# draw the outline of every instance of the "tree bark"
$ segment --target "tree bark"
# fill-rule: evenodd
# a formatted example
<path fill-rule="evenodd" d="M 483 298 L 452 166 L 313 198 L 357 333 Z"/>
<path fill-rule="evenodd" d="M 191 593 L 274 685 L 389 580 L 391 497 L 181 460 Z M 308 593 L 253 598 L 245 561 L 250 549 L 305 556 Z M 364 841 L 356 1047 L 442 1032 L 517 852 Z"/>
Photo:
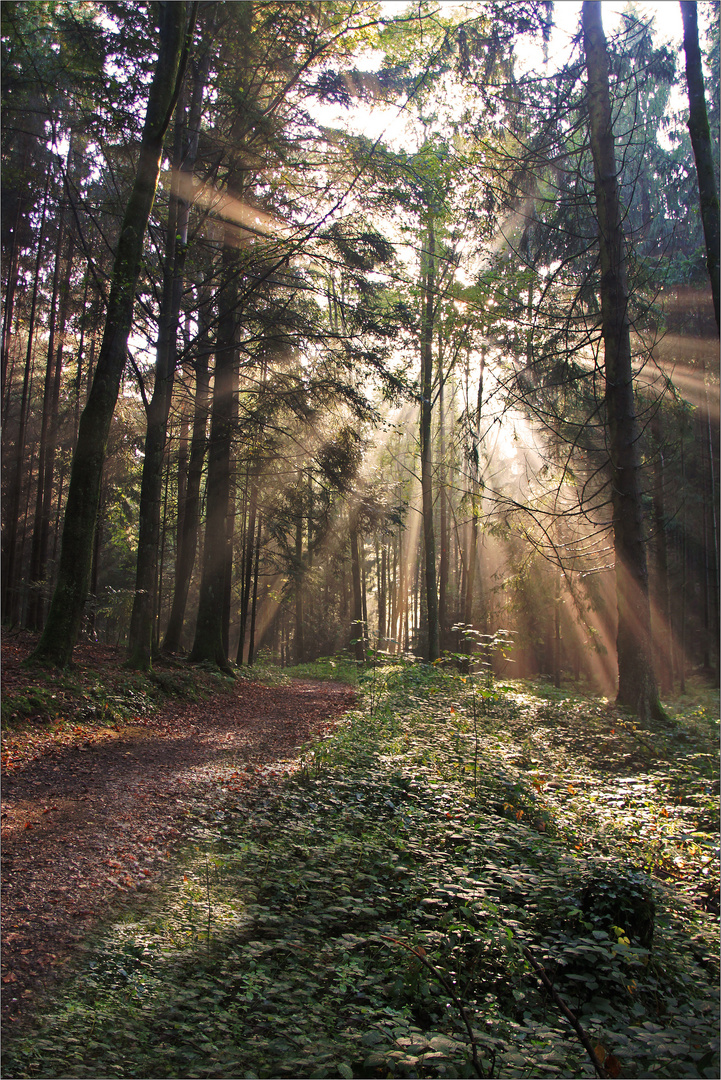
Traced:
<path fill-rule="evenodd" d="M 141 268 L 144 237 L 157 186 L 164 138 L 174 107 L 187 24 L 185 3 L 158 3 L 160 26 L 159 52 L 150 89 L 136 175 L 121 226 L 114 262 L 104 333 L 89 398 L 80 421 L 67 500 L 58 576 L 45 630 L 30 660 L 64 667 L 70 660 L 80 627 L 88 590 L 104 460 L 110 426 L 118 396 L 132 322 L 136 287 Z"/>
<path fill-rule="evenodd" d="M 365 542 L 361 534 L 359 536 L 359 547 L 361 578 L 362 611 L 363 619 L 363 637 L 364 657 L 370 645 L 370 628 L 368 616 L 367 597 L 367 572 Z"/>
<path fill-rule="evenodd" d="M 720 222 L 719 199 L 713 161 L 710 131 L 705 100 L 704 83 L 698 33 L 696 0 L 680 0 L 683 28 L 683 38 L 689 105 L 689 118 L 688 123 L 697 171 L 700 207 L 707 257 L 707 268 L 711 285 L 717 330 L 720 326 L 719 294 Z"/>
<path fill-rule="evenodd" d="M 189 590 L 197 553 L 199 525 L 202 474 L 206 451 L 206 438 L 211 399 L 209 365 L 211 346 L 209 330 L 209 316 L 210 296 L 206 297 L 199 310 L 200 331 L 198 353 L 194 366 L 196 379 L 193 424 L 185 499 L 175 567 L 174 589 L 170 615 L 162 648 L 163 652 L 176 653 L 180 647 Z"/>
<path fill-rule="evenodd" d="M 238 380 L 236 333 L 238 288 L 235 240 L 235 232 L 230 224 L 226 224 L 224 241 L 222 279 L 218 305 L 218 320 L 206 491 L 207 510 L 199 602 L 194 642 L 189 659 L 192 663 L 204 661 L 217 664 L 222 670 L 231 671 L 223 638 L 224 606 L 227 566 L 227 519 L 230 507 L 231 483 L 231 457 L 234 404 Z"/>
<path fill-rule="evenodd" d="M 561 684 L 561 650 L 562 646 L 561 637 L 561 610 L 562 596 L 561 592 L 562 582 L 562 573 L 559 567 L 556 579 L 556 586 L 554 600 L 554 637 L 553 660 L 553 679 L 555 688 L 560 688 Z"/>
<path fill-rule="evenodd" d="M 167 522 L 168 494 L 170 483 L 170 462 L 168 461 L 165 468 L 163 484 L 163 500 L 162 521 L 160 525 L 160 548 L 157 571 L 157 581 L 155 585 L 155 609 L 151 619 L 152 650 L 157 653 L 160 645 L 160 625 L 162 616 L 163 600 L 163 582 L 165 562 L 165 551 L 168 533 Z"/>
<path fill-rule="evenodd" d="M 250 632 L 248 652 L 248 666 L 253 667 L 255 651 L 255 640 L 257 609 L 259 570 L 260 552 L 262 536 L 262 529 L 263 525 L 262 518 L 259 518 L 255 548 L 253 579 L 253 589 L 251 609 Z"/>
<path fill-rule="evenodd" d="M 679 679 L 679 689 L 683 695 L 686 691 L 686 674 L 687 658 L 686 654 L 687 632 L 688 561 L 688 506 L 684 444 L 685 432 L 685 426 L 682 420 L 680 435 L 681 440 L 680 459 L 682 501 L 681 520 L 681 541 L 680 545 L 681 577 L 679 623 L 677 657 L 677 668 Z"/>
<path fill-rule="evenodd" d="M 184 267 L 187 253 L 190 206 L 189 197 L 198 150 L 203 98 L 209 67 L 209 49 L 193 72 L 191 99 L 187 117 L 185 100 L 181 93 L 176 114 L 176 127 L 170 199 L 166 237 L 165 262 L 157 347 L 155 383 L 149 408 L 139 514 L 139 531 L 135 594 L 130 628 L 128 666 L 147 671 L 151 665 L 151 636 L 154 591 L 156 586 L 162 473 L 176 364 L 177 332 L 180 318 Z"/>
<path fill-rule="evenodd" d="M 438 353 L 439 397 L 439 476 L 438 480 L 440 509 L 439 520 L 440 553 L 439 562 L 438 614 L 440 650 L 449 648 L 448 633 L 449 629 L 448 608 L 449 546 L 448 511 L 448 499 L 445 454 L 445 383 L 440 336 L 439 334 Z"/>
<path fill-rule="evenodd" d="M 176 363 L 177 337 L 181 300 L 183 255 L 187 241 L 187 202 L 184 215 L 181 208 L 179 175 L 183 156 L 184 103 L 181 96 L 176 117 L 175 141 L 164 258 L 163 285 L 160 308 L 153 392 L 147 410 L 147 422 L 138 517 L 138 538 L 135 589 L 129 632 L 127 667 L 148 671 L 152 663 L 152 637 L 153 615 L 157 576 L 163 466 Z"/>
<path fill-rule="evenodd" d="M 721 677 L 719 658 L 719 646 L 721 642 L 721 596 L 719 592 L 719 552 L 718 529 L 718 502 L 719 494 L 717 482 L 718 474 L 717 456 L 718 452 L 718 420 L 712 423 L 710 398 L 708 384 L 705 379 L 705 454 L 708 465 L 707 472 L 708 484 L 706 496 L 709 509 L 709 527 L 710 533 L 707 544 L 707 554 L 710 582 L 710 598 L 712 613 L 711 648 L 713 653 L 717 685 Z"/>
<path fill-rule="evenodd" d="M 485 365 L 485 352 L 481 351 L 477 402 L 471 449 L 470 471 L 471 475 L 471 511 L 470 536 L 465 571 L 465 588 L 463 594 L 464 623 L 470 627 L 473 622 L 473 611 L 474 593 L 478 559 L 478 539 L 480 515 L 480 481 L 480 431 L 482 412 Z M 468 654 L 472 653 L 474 647 L 470 638 L 466 643 Z"/>
<path fill-rule="evenodd" d="M 58 219 L 58 236 L 53 283 L 53 298 L 50 323 L 41 437 L 38 464 L 38 486 L 29 578 L 32 586 L 27 624 L 38 630 L 42 629 L 44 619 L 45 593 L 49 584 L 47 563 L 50 543 L 54 480 L 57 451 L 60 397 L 63 366 L 63 354 L 72 293 L 71 277 L 74 257 L 75 234 L 67 228 L 69 192 L 66 178 L 64 200 L 60 203 Z M 82 170 L 83 154 L 76 144 L 85 145 L 72 132 L 67 158 L 67 172 L 76 180 Z"/>
<path fill-rule="evenodd" d="M 302 470 L 298 469 L 297 484 L 298 501 L 295 532 L 294 584 L 295 600 L 295 660 L 297 664 L 303 663 L 305 659 L 304 618 L 304 595 L 303 536 L 304 531 L 303 512 L 303 481 Z"/>
<path fill-rule="evenodd" d="M 2 343 L 0 349 L 0 399 L 5 415 L 7 410 L 6 401 L 6 391 L 10 391 L 10 353 L 12 334 L 12 323 L 14 314 L 15 298 L 19 279 L 20 263 L 20 239 L 19 235 L 20 213 L 20 202 L 18 202 L 11 249 L 7 261 L 7 279 L 3 306 L 2 329 Z"/>
<path fill-rule="evenodd" d="M 431 424 L 432 420 L 433 366 L 432 341 L 433 335 L 435 288 L 435 237 L 432 211 L 428 211 L 427 250 L 425 254 L 425 271 L 423 278 L 421 344 L 421 409 L 420 430 L 422 509 L 424 545 L 425 592 L 428 632 L 427 659 L 431 663 L 440 657 L 435 535 L 433 523 L 432 446 Z"/>
<path fill-rule="evenodd" d="M 654 449 L 654 473 L 653 510 L 655 537 L 655 565 L 656 605 L 659 625 L 656 633 L 658 666 L 662 694 L 670 694 L 673 689 L 673 670 L 671 640 L 671 618 L 668 567 L 667 523 L 666 518 L 665 493 L 664 460 L 660 413 L 656 413 L 652 423 L 655 444 Z"/>
<path fill-rule="evenodd" d="M 46 474 L 56 371 L 56 363 L 61 364 L 62 347 L 56 352 L 56 329 L 59 323 L 59 301 L 62 255 L 65 239 L 65 226 L 62 211 L 59 215 L 48 332 L 48 339 L 38 455 L 38 471 L 35 512 L 29 570 L 29 593 L 26 625 L 32 630 L 42 629 L 42 590 L 47 548 L 47 536 L 43 537 L 43 502 L 46 489 Z M 67 280 L 70 274 L 70 259 L 67 268 Z M 50 491 L 52 486 L 52 471 L 50 471 Z M 66 292 L 70 281 L 66 280 Z"/>
<path fill-rule="evenodd" d="M 21 601 L 19 570 L 21 562 L 18 551 L 18 533 L 24 469 L 25 445 L 33 366 L 32 359 L 33 344 L 36 327 L 36 316 L 40 278 L 40 270 L 45 244 L 45 227 L 51 174 L 47 173 L 42 214 L 38 238 L 38 249 L 35 263 L 32 295 L 28 323 L 28 332 L 17 438 L 14 446 L 15 456 L 14 467 L 11 467 L 11 482 L 7 499 L 8 510 L 3 531 L 3 618 L 14 624 L 20 619 Z"/>
<path fill-rule="evenodd" d="M 226 657 L 230 657 L 230 630 L 232 613 L 233 567 L 237 490 L 237 478 L 236 457 L 231 446 L 229 457 L 229 471 L 228 486 L 229 490 L 228 507 L 225 524 L 224 569 L 224 578 L 222 606 L 222 633 L 223 649 Z M 239 402 L 239 368 L 236 364 L 232 397 L 231 432 L 231 444 L 232 442 L 232 433 L 238 430 Z"/>
<path fill-rule="evenodd" d="M 251 588 L 256 540 L 256 522 L 258 503 L 258 467 L 254 463 L 251 467 L 250 489 L 248 511 L 248 515 L 243 562 L 243 573 L 241 595 L 240 624 L 240 630 L 236 661 L 238 666 L 243 665 L 246 638 L 248 625 L 248 615 L 250 608 Z"/>
<path fill-rule="evenodd" d="M 63 360 L 67 323 L 70 311 L 71 291 L 71 273 L 73 261 L 74 240 L 71 234 L 63 283 L 61 285 L 60 308 L 56 359 L 52 392 L 50 426 L 47 440 L 42 508 L 41 537 L 39 567 L 44 578 L 48 573 L 47 561 L 50 544 L 53 501 L 53 490 L 58 444 L 60 403 L 63 367 Z M 44 614 L 44 604 L 40 613 L 42 621 Z M 57 531 L 54 542 L 57 543 Z"/>
<path fill-rule="evenodd" d="M 176 567 L 184 528 L 184 517 L 187 498 L 187 491 L 192 404 L 188 395 L 183 388 L 179 409 L 178 444 L 176 468 L 176 501 L 177 505 L 176 516 L 174 546 Z"/>
<path fill-rule="evenodd" d="M 618 622 L 617 647 L 619 677 L 617 703 L 644 719 L 663 717 L 653 667 L 647 570 L 640 475 L 639 429 L 635 408 L 628 311 L 628 296 L 621 212 L 610 104 L 608 60 L 599 0 L 584 0 L 582 7 L 582 27 L 588 79 L 588 100 L 591 150 L 593 155 L 601 269 L 601 313 L 605 360 L 605 400 L 611 475 Z"/>
<path fill-rule="evenodd" d="M 387 546 L 384 542 L 380 552 L 376 544 L 376 561 L 378 596 L 378 648 L 383 650 L 386 646 L 386 587 L 387 565 Z"/>
<path fill-rule="evenodd" d="M 351 633 L 355 656 L 358 663 L 363 663 L 365 658 L 364 649 L 363 607 L 361 573 L 359 535 L 354 513 L 353 514 L 350 526 L 351 568 L 352 575 L 353 597 L 353 621 L 351 627 Z"/>

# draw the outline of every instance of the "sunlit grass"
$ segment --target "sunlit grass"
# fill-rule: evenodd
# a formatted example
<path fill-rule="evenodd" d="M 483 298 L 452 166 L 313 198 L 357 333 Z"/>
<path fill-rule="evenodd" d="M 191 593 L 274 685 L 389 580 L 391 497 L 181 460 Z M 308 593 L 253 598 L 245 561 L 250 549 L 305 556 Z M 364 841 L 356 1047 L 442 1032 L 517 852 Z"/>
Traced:
<path fill-rule="evenodd" d="M 351 686 L 358 686 L 358 666 L 356 662 L 348 657 L 340 656 L 336 657 L 323 657 L 307 663 L 297 664 L 283 669 L 284 674 L 292 678 L 330 680 L 345 683 Z"/>

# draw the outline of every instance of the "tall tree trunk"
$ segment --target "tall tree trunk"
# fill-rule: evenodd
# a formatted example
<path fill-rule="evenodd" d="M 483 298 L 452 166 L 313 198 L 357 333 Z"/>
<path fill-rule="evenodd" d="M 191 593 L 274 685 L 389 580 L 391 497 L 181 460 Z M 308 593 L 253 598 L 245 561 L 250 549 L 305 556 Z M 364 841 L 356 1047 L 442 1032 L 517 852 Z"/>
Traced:
<path fill-rule="evenodd" d="M 432 446 L 433 349 L 432 351 L 435 294 L 435 241 L 433 212 L 428 210 L 427 249 L 423 256 L 425 264 L 423 278 L 421 341 L 421 388 L 420 433 L 422 508 L 424 547 L 425 591 L 428 633 L 427 658 L 429 662 L 435 661 L 440 655 L 435 535 L 433 522 Z"/>
<path fill-rule="evenodd" d="M 664 461 L 660 415 L 657 411 L 652 423 L 655 440 L 653 506 L 655 538 L 655 577 L 656 607 L 659 619 L 659 626 L 654 636 L 657 642 L 658 669 L 660 677 L 661 693 L 670 694 L 673 689 L 673 669 L 671 649 L 671 620 L 668 565 L 667 524 L 666 518 Z"/>
<path fill-rule="evenodd" d="M 363 635 L 364 657 L 370 644 L 370 628 L 368 616 L 367 597 L 367 573 L 365 543 L 362 535 L 358 534 L 361 577 L 362 610 L 363 618 Z"/>
<path fill-rule="evenodd" d="M 222 609 L 222 635 L 224 654 L 230 657 L 230 629 L 232 613 L 233 562 L 237 492 L 236 488 L 237 480 L 236 457 L 231 445 L 229 457 L 229 489 L 228 510 L 225 523 L 224 574 Z M 236 367 L 235 383 L 232 399 L 231 432 L 237 431 L 239 406 L 238 397 L 238 375 Z"/>
<path fill-rule="evenodd" d="M 384 542 L 380 552 L 376 545 L 376 563 L 378 582 L 378 649 L 385 649 L 386 645 L 386 600 L 387 596 L 386 589 L 387 565 L 387 546 Z"/>
<path fill-rule="evenodd" d="M 227 519 L 230 507 L 231 485 L 231 458 L 234 399 L 237 393 L 238 373 L 236 335 L 238 290 L 237 271 L 236 232 L 228 222 L 225 227 L 222 280 L 218 304 L 218 323 L 206 489 L 206 503 L 207 509 L 199 602 L 194 641 L 190 657 L 191 662 L 207 661 L 218 665 L 222 670 L 231 671 L 223 638 L 224 606 L 227 566 Z"/>
<path fill-rule="evenodd" d="M 404 578 L 403 547 L 402 543 L 403 531 L 400 518 L 401 514 L 400 505 L 401 501 L 399 495 L 399 512 L 398 533 L 394 548 L 394 573 L 393 577 L 394 585 L 392 601 L 392 628 L 391 632 L 395 640 L 393 653 L 400 654 L 403 650 L 402 634 L 403 626 L 403 598 Z"/>
<path fill-rule="evenodd" d="M 449 545 L 448 510 L 448 499 L 445 456 L 446 452 L 445 441 L 445 380 L 443 365 L 441 342 L 439 333 L 438 352 L 439 395 L 439 470 L 438 477 L 440 512 L 439 519 L 439 530 L 440 542 L 438 606 L 439 636 L 440 649 L 444 650 L 449 648 L 448 633 L 449 628 L 448 607 Z"/>
<path fill-rule="evenodd" d="M 72 290 L 71 281 L 74 247 L 74 240 L 71 234 L 66 264 L 61 285 L 59 322 L 57 339 L 56 358 L 52 391 L 50 424 L 47 441 L 43 491 L 39 569 L 44 578 L 48 573 L 47 561 L 52 529 L 51 524 L 53 512 L 53 492 L 58 442 L 60 400 L 63 369 L 63 357 Z M 44 607 L 40 613 L 42 619 L 44 612 Z"/>
<path fill-rule="evenodd" d="M 599 0 L 583 0 L 582 23 L 588 82 L 590 140 L 594 163 L 596 205 L 600 241 L 602 330 L 605 356 L 605 397 L 611 473 L 618 623 L 617 646 L 619 677 L 617 703 L 646 719 L 663 717 L 653 668 L 647 571 L 640 477 L 639 431 L 635 408 L 628 312 L 628 297 L 621 212 L 610 104 L 608 60 Z"/>
<path fill-rule="evenodd" d="M 210 322 L 210 297 L 206 294 L 205 301 L 200 305 L 199 316 L 200 327 L 198 353 L 194 364 L 196 380 L 193 423 L 185 500 L 182 516 L 182 529 L 179 537 L 175 568 L 174 587 L 170 615 L 162 648 L 164 652 L 173 653 L 178 651 L 180 647 L 187 601 L 198 545 L 202 472 L 206 451 L 206 438 L 211 399 L 209 365 L 211 346 L 209 326 Z"/>
<path fill-rule="evenodd" d="M 105 511 L 106 495 L 101 484 L 98 516 L 93 543 L 90 582 L 90 601 L 88 617 L 89 628 L 93 639 L 97 640 L 96 629 L 96 617 L 98 605 L 98 591 L 99 569 Z"/>
<path fill-rule="evenodd" d="M 160 515 L 163 466 L 176 363 L 177 335 L 181 304 L 183 251 L 187 240 L 187 214 L 181 215 L 179 195 L 179 172 L 182 162 L 184 115 L 182 94 L 176 114 L 171 186 L 166 229 L 162 293 L 160 307 L 153 392 L 147 409 L 147 421 L 139 507 L 135 589 L 129 632 L 127 666 L 137 670 L 149 670 L 152 662 L 152 632 L 160 534 Z"/>
<path fill-rule="evenodd" d="M 2 342 L 0 348 L 0 401 L 6 411 L 6 394 L 10 389 L 10 367 L 9 363 L 16 290 L 18 285 L 20 264 L 20 243 L 19 230 L 21 214 L 21 202 L 18 200 L 10 254 L 7 260 L 7 277 L 3 307 L 2 326 Z"/>
<path fill-rule="evenodd" d="M 31 553 L 30 580 L 34 584 L 29 611 L 28 624 L 38 630 L 42 628 L 44 609 L 43 593 L 46 586 L 47 562 L 50 541 L 55 463 L 57 451 L 58 421 L 63 364 L 63 351 L 71 297 L 71 277 L 74 243 L 72 235 L 68 237 L 68 247 L 63 259 L 62 254 L 64 229 L 62 219 L 53 288 L 53 308 L 49 335 L 48 354 L 43 401 L 43 412 L 38 464 L 38 482 L 35 518 Z M 56 302 L 59 307 L 56 318 Z"/>
<path fill-rule="evenodd" d="M 44 560 L 41 555 L 42 537 L 43 497 L 45 489 L 45 473 L 55 374 L 56 352 L 55 343 L 58 315 L 62 254 L 65 238 L 65 228 L 61 211 L 59 218 L 51 296 L 48 337 L 38 453 L 38 476 L 37 480 L 35 514 L 31 547 L 29 574 L 29 591 L 26 624 L 30 629 L 40 630 L 42 622 L 42 597 Z"/>
<path fill-rule="evenodd" d="M 718 503 L 719 493 L 717 485 L 718 471 L 717 461 L 718 441 L 718 421 L 712 423 L 708 383 L 705 387 L 705 426 L 706 430 L 705 447 L 708 466 L 707 472 L 709 484 L 707 497 L 710 510 L 709 519 L 710 534 L 707 547 L 710 583 L 710 596 L 712 620 L 711 638 L 717 684 L 721 676 L 721 667 L 719 655 L 719 646 L 721 642 L 721 596 L 719 590 L 719 547 L 718 524 Z"/>
<path fill-rule="evenodd" d="M 696 0 L 680 0 L 683 28 L 683 40 L 689 104 L 689 118 L 688 123 L 697 171 L 701 215 L 707 256 L 707 268 L 711 285 L 717 330 L 720 326 L 719 293 L 720 223 L 719 199 L 713 161 L 711 138 L 705 99 L 703 75 L 698 33 Z"/>
<path fill-rule="evenodd" d="M 680 555 L 681 561 L 681 587 L 677 657 L 680 691 L 683 695 L 686 690 L 687 603 L 688 585 L 688 507 L 684 443 L 685 433 L 685 426 L 682 419 L 681 430 L 681 444 L 680 459 L 682 502 Z"/>
<path fill-rule="evenodd" d="M 61 514 L 63 506 L 63 499 L 65 475 L 65 466 L 61 463 L 58 479 L 58 494 L 55 509 L 55 518 L 53 530 L 53 543 L 50 558 L 54 561 L 57 554 L 58 541 L 60 530 Z"/>
<path fill-rule="evenodd" d="M 149 408 L 139 512 L 139 530 L 135 592 L 129 637 L 128 666 L 147 671 L 151 664 L 151 629 L 153 621 L 153 602 L 157 568 L 162 472 L 176 363 L 177 334 L 181 312 L 183 273 L 187 251 L 190 204 L 189 200 L 199 141 L 203 97 L 209 66 L 209 49 L 194 71 L 190 107 L 186 118 L 185 96 L 181 93 L 177 107 L 172 179 L 166 233 L 165 262 L 157 347 L 154 389 Z"/>
<path fill-rule="evenodd" d="M 183 391 L 179 407 L 180 417 L 178 432 L 178 443 L 176 477 L 176 498 L 177 504 L 175 534 L 175 556 L 176 566 L 184 528 L 184 517 L 187 498 L 187 492 L 189 457 L 191 425 L 191 402 L 189 396 Z"/>
<path fill-rule="evenodd" d="M 69 662 L 81 623 L 90 577 L 94 534 L 97 520 L 103 467 L 110 425 L 118 396 L 132 321 L 136 287 L 141 268 L 144 237 L 158 182 L 164 137 L 175 104 L 187 26 L 185 4 L 166 1 L 158 5 L 160 26 L 159 50 L 150 90 L 135 178 L 122 223 L 115 256 L 103 339 L 88 402 L 81 417 L 68 494 L 58 576 L 45 630 L 30 660 L 62 666 Z"/>
<path fill-rule="evenodd" d="M 50 173 L 47 174 L 43 199 L 43 208 L 39 232 L 28 326 L 28 332 L 17 436 L 14 448 L 15 459 L 11 474 L 3 534 L 3 617 L 13 623 L 19 621 L 21 604 L 19 569 L 21 562 L 18 556 L 18 532 L 24 470 L 25 444 L 33 365 L 33 348 L 36 325 L 36 316 L 40 279 L 40 268 L 44 252 L 45 230 L 50 184 Z"/>
<path fill-rule="evenodd" d="M 561 631 L 562 573 L 560 567 L 557 572 L 555 593 L 554 600 L 554 637 L 553 660 L 553 678 L 555 687 L 560 689 L 561 683 Z"/>
<path fill-rule="evenodd" d="M 398 603 L 399 591 L 398 546 L 394 539 L 392 545 L 391 557 L 389 557 L 388 574 L 390 605 L 388 628 L 388 647 L 390 652 L 395 653 L 399 652 L 398 629 Z"/>
<path fill-rule="evenodd" d="M 470 534 L 465 571 L 465 588 L 463 596 L 464 623 L 469 627 L 473 622 L 473 603 L 478 560 L 478 539 L 480 516 L 480 431 L 482 412 L 485 366 L 485 354 L 482 350 L 480 358 L 480 365 L 477 400 L 471 446 L 470 460 L 469 464 L 471 476 L 471 511 Z M 474 648 L 470 638 L 466 643 L 469 656 Z"/>
<path fill-rule="evenodd" d="M 170 464 L 168 460 L 165 470 L 163 486 L 163 502 L 162 521 L 160 527 L 160 548 L 157 572 L 157 581 L 154 585 L 154 594 L 156 598 L 155 609 L 151 627 L 152 637 L 152 647 L 155 652 L 159 651 L 160 633 L 160 624 L 162 616 L 163 598 L 163 581 L 165 561 L 165 551 L 168 533 L 167 524 L 168 493 L 170 482 Z"/>
<path fill-rule="evenodd" d="M 353 621 L 351 625 L 351 636 L 356 660 L 361 663 L 364 661 L 364 641 L 363 608 L 360 554 L 359 537 L 356 516 L 351 510 L 350 535 L 351 563 L 353 602 Z"/>
<path fill-rule="evenodd" d="M 259 515 L 255 547 L 253 577 L 253 588 L 251 608 L 250 631 L 248 653 L 248 666 L 253 666 L 254 661 L 258 592 L 259 572 L 260 550 L 261 546 L 263 522 Z"/>
<path fill-rule="evenodd" d="M 74 440 L 76 441 L 79 421 L 83 368 L 83 361 L 85 349 L 86 321 L 88 302 L 89 273 L 86 268 L 83 284 L 83 296 L 81 304 L 80 336 L 77 348 L 77 360 L 74 384 L 73 428 Z"/>
<path fill-rule="evenodd" d="M 72 132 L 68 151 L 65 198 L 59 208 L 56 260 L 53 278 L 53 297 L 48 346 L 48 358 L 43 403 L 42 428 L 38 464 L 38 485 L 29 580 L 36 585 L 31 594 L 28 623 L 35 629 L 42 629 L 44 614 L 44 595 L 47 588 L 47 565 L 51 531 L 52 510 L 59 423 L 58 419 L 63 368 L 63 354 L 72 294 L 71 278 L 75 245 L 75 234 L 68 229 L 68 174 L 77 180 L 82 171 L 85 140 Z"/>
<path fill-rule="evenodd" d="M 310 574 L 313 566 L 314 552 L 314 530 L 313 526 L 314 500 L 313 480 L 312 469 L 308 469 L 307 476 L 307 544 L 306 575 Z M 306 587 L 304 605 L 306 622 L 312 626 L 314 610 L 313 606 L 314 590 Z M 308 647 L 308 638 L 307 635 L 305 644 L 306 652 L 306 659 L 313 660 L 317 654 L 310 651 Z"/>
<path fill-rule="evenodd" d="M 302 470 L 298 469 L 297 488 L 300 505 L 297 510 L 296 521 L 294 573 L 295 607 L 295 655 L 296 663 L 302 663 L 305 659 L 304 624 L 303 542 L 304 527 L 302 506 L 303 502 L 303 487 Z"/>
<path fill-rule="evenodd" d="M 251 586 L 256 540 L 256 522 L 258 503 L 258 468 L 253 464 L 250 485 L 250 492 L 243 564 L 243 575 L 241 595 L 240 630 L 236 661 L 239 666 L 243 664 L 250 603 Z"/>

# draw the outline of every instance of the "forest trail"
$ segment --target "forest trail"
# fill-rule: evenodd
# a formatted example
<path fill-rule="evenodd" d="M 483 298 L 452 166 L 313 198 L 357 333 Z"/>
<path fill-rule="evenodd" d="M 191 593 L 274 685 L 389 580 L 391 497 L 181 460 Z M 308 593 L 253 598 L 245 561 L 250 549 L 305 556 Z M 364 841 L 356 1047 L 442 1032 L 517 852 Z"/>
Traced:
<path fill-rule="evenodd" d="M 127 897 L 152 890 L 169 864 L 173 849 L 187 839 L 192 824 L 230 801 L 237 806 L 259 777 L 293 770 L 299 746 L 325 730 L 354 704 L 355 693 L 345 685 L 307 680 L 272 687 L 242 681 L 198 703 L 166 703 L 152 715 L 108 728 L 78 724 L 60 739 L 38 735 L 38 729 L 5 739 L 2 806 L 3 1012 L 5 1022 L 22 1019 L 37 998 L 68 965 L 73 954 L 94 925 Z M 22 678 L 18 656 L 5 655 L 3 672 L 4 692 Z"/>

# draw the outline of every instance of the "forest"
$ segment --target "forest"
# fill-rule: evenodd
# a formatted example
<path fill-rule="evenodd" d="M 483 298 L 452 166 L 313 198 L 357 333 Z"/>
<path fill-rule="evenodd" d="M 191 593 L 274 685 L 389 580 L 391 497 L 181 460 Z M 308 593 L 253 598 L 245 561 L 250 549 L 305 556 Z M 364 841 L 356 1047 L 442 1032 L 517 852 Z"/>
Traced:
<path fill-rule="evenodd" d="M 718 259 L 712 260 L 718 229 L 718 25 L 708 4 L 705 74 L 694 29 L 710 189 L 702 205 L 682 55 L 655 43 L 652 21 L 630 6 L 607 44 L 592 39 L 609 61 L 599 84 L 615 171 L 615 261 L 622 297 L 605 293 L 594 144 L 590 30 L 568 32 L 561 62 L 551 6 L 533 3 L 429 6 L 405 13 L 397 5 L 244 3 L 179 5 L 8 3 L 3 15 L 3 592 L 5 625 L 43 631 L 37 657 L 63 666 L 80 634 L 127 647 L 129 663 L 146 669 L 160 650 L 227 667 L 251 664 L 262 650 L 284 666 L 347 650 L 362 658 L 367 647 L 433 660 L 468 648 L 466 627 L 490 645 L 503 633 L 508 674 L 584 680 L 644 715 L 667 693 L 698 669 L 718 679 Z M 608 334 L 623 336 L 618 402 L 612 403 Z"/>
<path fill-rule="evenodd" d="M 50 843 L 57 776 L 94 799 L 102 781 L 76 764 L 82 754 L 127 781 L 130 757 L 146 763 L 138 787 L 170 831 L 172 813 L 154 786 L 182 731 L 229 744 L 256 707 L 269 725 L 227 772 L 169 784 L 186 816 L 171 825 L 186 846 L 170 886 L 172 914 L 130 915 L 109 931 L 49 1030 L 12 1039 L 5 1076 L 717 1076 L 718 876 L 719 482 L 719 5 L 479 0 L 159 0 L 4 0 L 2 7 L 2 496 L 3 756 L 10 867 L 9 1015 L 15 1017 L 57 933 L 21 915 L 43 906 L 28 844 Z M 134 844 L 103 863 L 137 867 L 147 844 L 127 813 Z M 319 1033 L 314 1051 L 290 1002 L 306 995 Z M 59 860 L 42 847 L 43 865 L 71 873 L 70 839 Z M 243 944 L 227 945 L 243 897 Z M 486 870 L 464 878 L 483 846 Z"/>

